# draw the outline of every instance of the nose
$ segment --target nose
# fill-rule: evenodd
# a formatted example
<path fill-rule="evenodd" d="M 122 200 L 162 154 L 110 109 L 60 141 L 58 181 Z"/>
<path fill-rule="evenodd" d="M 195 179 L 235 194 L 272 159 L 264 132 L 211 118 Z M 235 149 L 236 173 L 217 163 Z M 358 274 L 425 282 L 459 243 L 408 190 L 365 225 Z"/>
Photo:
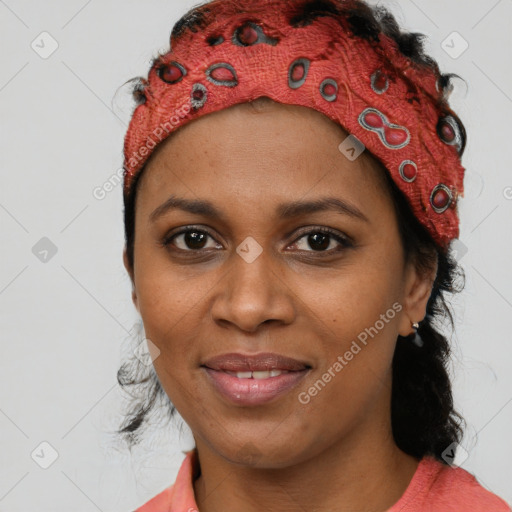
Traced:
<path fill-rule="evenodd" d="M 289 283 L 286 282 L 286 273 L 279 269 L 279 264 L 271 261 L 273 257 L 264 250 L 252 263 L 245 260 L 235 252 L 230 259 L 229 268 L 224 278 L 219 282 L 211 309 L 211 314 L 214 321 L 222 326 L 233 325 L 239 329 L 248 332 L 256 332 L 261 324 L 274 322 L 283 325 L 291 324 L 295 317 L 294 294 Z"/>

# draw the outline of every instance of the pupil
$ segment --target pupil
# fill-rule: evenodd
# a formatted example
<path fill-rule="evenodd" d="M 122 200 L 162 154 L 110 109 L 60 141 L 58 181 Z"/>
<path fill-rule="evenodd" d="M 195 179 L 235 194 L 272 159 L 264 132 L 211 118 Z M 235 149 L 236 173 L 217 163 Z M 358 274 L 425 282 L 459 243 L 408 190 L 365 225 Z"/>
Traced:
<path fill-rule="evenodd" d="M 328 248 L 330 239 L 330 235 L 325 234 L 321 233 L 316 233 L 308 235 L 308 242 L 313 249 L 318 250 L 324 250 Z M 205 234 L 200 232 L 194 231 L 190 231 L 185 234 L 185 242 L 189 248 L 195 249 L 199 249 L 203 247 L 205 242 L 206 238 Z"/>
<path fill-rule="evenodd" d="M 313 249 L 326 249 L 329 245 L 329 235 L 320 233 L 315 233 L 308 236 L 308 242 Z"/>
<path fill-rule="evenodd" d="M 203 242 L 203 246 L 206 238 L 204 233 L 202 233 L 194 231 L 190 231 L 185 234 L 185 242 L 189 248 L 196 249 L 202 248 L 201 242 Z"/>

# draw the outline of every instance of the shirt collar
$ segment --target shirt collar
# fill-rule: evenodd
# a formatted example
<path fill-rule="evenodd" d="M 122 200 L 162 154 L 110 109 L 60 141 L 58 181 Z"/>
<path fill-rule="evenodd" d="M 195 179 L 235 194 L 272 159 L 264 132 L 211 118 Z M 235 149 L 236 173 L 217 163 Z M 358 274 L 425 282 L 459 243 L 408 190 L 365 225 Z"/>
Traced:
<path fill-rule="evenodd" d="M 172 488 L 169 512 L 198 512 L 198 508 L 195 499 L 193 482 L 199 475 L 199 464 L 197 450 L 194 449 L 184 453 L 187 454 L 179 470 L 174 484 Z"/>

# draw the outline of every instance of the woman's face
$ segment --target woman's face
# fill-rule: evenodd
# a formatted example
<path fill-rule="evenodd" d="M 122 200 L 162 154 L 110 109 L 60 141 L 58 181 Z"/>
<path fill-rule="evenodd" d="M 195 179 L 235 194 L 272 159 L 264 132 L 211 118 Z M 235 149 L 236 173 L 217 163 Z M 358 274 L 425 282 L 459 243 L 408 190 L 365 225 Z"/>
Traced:
<path fill-rule="evenodd" d="M 341 442 L 353 448 L 384 433 L 390 422 L 391 366 L 397 336 L 412 333 L 411 322 L 422 320 L 431 287 L 404 259 L 392 200 L 385 186 L 383 172 L 366 152 L 351 162 L 338 148 L 348 134 L 322 114 L 304 107 L 277 105 L 256 113 L 246 103 L 199 119 L 181 128 L 155 151 L 141 179 L 137 196 L 133 271 L 124 260 L 134 284 L 134 302 L 143 320 L 146 337 L 160 350 L 153 364 L 165 391 L 193 432 L 198 445 L 231 461 L 267 467 L 283 467 L 309 458 Z M 295 369 L 269 356 L 256 363 L 243 356 L 272 353 L 299 361 Z M 159 208 L 172 197 L 196 208 Z M 247 373 L 253 371 L 288 369 L 288 373 Z M 237 352 L 240 358 L 230 356 L 215 363 L 212 358 Z M 313 207 L 328 199 L 330 207 Z"/>

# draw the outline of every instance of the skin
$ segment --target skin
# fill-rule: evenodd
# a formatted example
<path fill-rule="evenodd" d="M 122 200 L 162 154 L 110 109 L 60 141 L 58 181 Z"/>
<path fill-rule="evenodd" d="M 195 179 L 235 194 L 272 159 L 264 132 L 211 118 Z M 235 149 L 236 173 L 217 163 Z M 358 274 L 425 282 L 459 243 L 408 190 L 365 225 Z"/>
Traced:
<path fill-rule="evenodd" d="M 161 350 L 154 363 L 161 385 L 194 434 L 202 472 L 193 487 L 200 512 L 309 510 L 384 511 L 401 498 L 419 462 L 399 449 L 392 438 L 390 412 L 392 359 L 397 337 L 412 334 L 411 323 L 423 319 L 437 269 L 424 276 L 404 257 L 392 201 L 383 179 L 383 169 L 367 151 L 351 162 L 337 149 L 348 133 L 319 112 L 304 107 L 265 103 L 257 112 L 245 103 L 201 118 L 182 127 L 155 150 L 140 181 L 136 206 L 134 269 L 122 255 L 133 285 L 133 301 L 143 320 L 146 336 Z M 273 402 L 250 407 L 231 404 L 216 393 L 199 365 L 219 353 L 234 352 L 276 352 L 307 362 L 313 367 L 298 387 Z M 297 394 L 310 388 L 365 329 L 371 326 L 397 302 L 403 307 L 308 404 L 300 404 Z M 311 200 L 332 195 L 353 205 L 365 215 L 369 222 L 333 211 L 311 213 L 283 220 L 274 211 L 281 202 Z M 152 223 L 148 216 L 172 194 L 182 198 L 210 200 L 224 215 L 224 221 L 172 209 Z M 189 246 L 182 234 L 165 247 L 161 240 L 188 225 L 211 232 L 201 244 Z M 320 226 L 351 238 L 353 246 L 345 247 L 330 236 L 321 250 L 307 239 Z M 249 264 L 235 250 L 250 235 L 264 251 Z"/>

